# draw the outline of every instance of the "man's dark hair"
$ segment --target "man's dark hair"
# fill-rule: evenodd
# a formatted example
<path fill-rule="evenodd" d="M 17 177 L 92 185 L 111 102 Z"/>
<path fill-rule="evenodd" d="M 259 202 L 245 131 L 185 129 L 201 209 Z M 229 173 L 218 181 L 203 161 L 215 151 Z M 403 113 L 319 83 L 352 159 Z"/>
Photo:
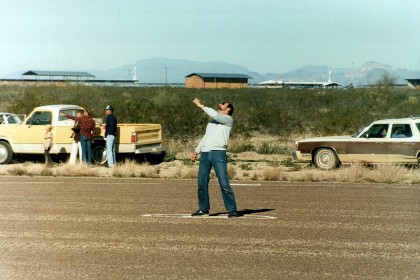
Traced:
<path fill-rule="evenodd" d="M 230 103 L 228 103 L 227 108 L 231 109 L 228 111 L 228 115 L 232 116 L 234 111 L 234 108 L 232 104 Z"/>
<path fill-rule="evenodd" d="M 92 116 L 92 110 L 89 108 L 85 108 L 85 112 L 89 115 L 87 116 Z"/>

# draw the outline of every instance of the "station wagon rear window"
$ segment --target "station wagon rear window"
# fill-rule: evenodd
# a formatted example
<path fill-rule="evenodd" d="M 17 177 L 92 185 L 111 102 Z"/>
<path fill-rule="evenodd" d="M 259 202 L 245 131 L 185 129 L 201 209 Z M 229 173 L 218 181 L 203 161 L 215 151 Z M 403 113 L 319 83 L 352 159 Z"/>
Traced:
<path fill-rule="evenodd" d="M 409 138 L 413 136 L 410 124 L 393 124 L 391 134 L 391 138 Z"/>

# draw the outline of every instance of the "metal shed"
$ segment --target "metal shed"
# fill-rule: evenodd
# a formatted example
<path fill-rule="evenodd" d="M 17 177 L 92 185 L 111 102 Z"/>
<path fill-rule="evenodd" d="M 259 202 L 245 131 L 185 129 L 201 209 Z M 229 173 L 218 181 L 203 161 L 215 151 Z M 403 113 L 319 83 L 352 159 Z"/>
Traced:
<path fill-rule="evenodd" d="M 43 77 L 48 77 L 49 80 L 69 80 L 73 79 L 80 80 L 80 78 L 90 78 L 94 80 L 95 76 L 87 72 L 64 71 L 49 71 L 35 70 L 31 70 L 21 74 L 24 76 L 35 76 L 37 80 Z M 54 77 L 62 77 L 62 79 L 56 78 Z"/>

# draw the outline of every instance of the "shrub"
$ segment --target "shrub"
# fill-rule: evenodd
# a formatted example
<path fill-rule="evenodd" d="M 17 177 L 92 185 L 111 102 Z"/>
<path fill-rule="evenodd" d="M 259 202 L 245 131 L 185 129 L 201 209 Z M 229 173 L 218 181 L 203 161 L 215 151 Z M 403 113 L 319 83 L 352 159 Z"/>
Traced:
<path fill-rule="evenodd" d="M 262 176 L 264 181 L 278 181 L 281 177 L 281 170 L 278 168 L 268 168 L 264 170 Z"/>
<path fill-rule="evenodd" d="M 229 152 L 236 153 L 240 153 L 244 152 L 255 151 L 255 146 L 253 144 L 249 143 L 241 143 L 234 146 L 229 145 Z"/>
<path fill-rule="evenodd" d="M 252 170 L 252 165 L 251 167 L 250 163 L 243 163 L 238 166 L 242 169 L 240 170 Z"/>
<path fill-rule="evenodd" d="M 197 168 L 193 168 L 187 167 L 182 173 L 182 178 L 189 179 L 197 179 L 198 177 L 198 170 Z"/>
<path fill-rule="evenodd" d="M 287 148 L 278 144 L 272 143 L 264 142 L 258 147 L 257 152 L 260 154 L 288 154 L 289 152 Z"/>
<path fill-rule="evenodd" d="M 46 168 L 42 169 L 42 170 L 40 174 L 42 176 L 54 176 L 54 172 L 50 169 L 49 168 Z"/>
<path fill-rule="evenodd" d="M 57 176 L 79 177 L 94 177 L 98 176 L 98 170 L 95 168 L 90 168 L 85 164 L 81 164 L 76 165 L 65 165 L 62 167 L 58 168 L 54 168 L 54 171 Z"/>
<path fill-rule="evenodd" d="M 27 173 L 27 171 L 25 167 L 20 166 L 16 166 L 16 167 L 11 168 L 7 171 L 12 175 L 15 176 L 19 176 L 26 175 Z"/>
<path fill-rule="evenodd" d="M 292 158 L 287 158 L 289 159 L 284 160 L 280 163 L 283 163 L 281 164 L 287 167 L 291 167 L 294 171 L 299 171 L 301 168 L 302 167 L 298 164 L 294 162 Z"/>
<path fill-rule="evenodd" d="M 230 165 L 228 167 L 228 174 L 229 180 L 231 180 L 235 179 L 236 175 L 236 170 L 234 166 Z"/>
<path fill-rule="evenodd" d="M 257 148 L 247 140 L 248 135 L 270 134 L 285 138 L 302 135 L 352 134 L 372 121 L 382 118 L 410 116 L 420 107 L 420 92 L 390 86 L 393 77 L 387 77 L 377 81 L 377 85 L 370 88 L 334 90 L 254 89 L 222 89 L 218 90 L 206 89 L 164 88 L 71 86 L 67 87 L 44 86 L 12 87 L 4 86 L 0 87 L 1 107 L 5 110 L 20 114 L 28 114 L 34 107 L 49 104 L 75 104 L 92 108 L 95 117 L 103 117 L 103 106 L 110 103 L 116 108 L 115 112 L 120 122 L 133 123 L 162 123 L 164 139 L 173 139 L 180 143 L 184 143 L 202 136 L 209 119 L 200 109 L 195 107 L 190 100 L 194 97 L 198 97 L 208 106 L 215 108 L 219 102 L 225 100 L 235 105 L 233 136 L 243 137 L 237 145 L 232 137 L 229 149 L 234 152 L 259 150 L 262 154 L 273 153 L 287 153 L 287 148 L 267 143 Z M 169 158 L 173 158 L 174 153 L 170 153 Z"/>

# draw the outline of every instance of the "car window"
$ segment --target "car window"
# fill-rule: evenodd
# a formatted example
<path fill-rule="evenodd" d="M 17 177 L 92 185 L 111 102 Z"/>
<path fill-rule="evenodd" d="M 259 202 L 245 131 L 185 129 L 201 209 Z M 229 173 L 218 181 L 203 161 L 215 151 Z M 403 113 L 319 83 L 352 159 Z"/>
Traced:
<path fill-rule="evenodd" d="M 72 116 L 76 116 L 76 115 L 78 111 L 78 109 L 63 109 L 65 110 L 60 110 L 60 115 L 61 113 Z M 62 116 L 59 116 L 59 121 L 68 120 L 68 119 Z"/>
<path fill-rule="evenodd" d="M 6 122 L 10 124 L 14 124 L 18 123 L 17 124 L 21 123 L 21 121 L 19 117 L 14 115 L 5 116 L 7 115 L 3 116 L 5 117 L 5 121 L 8 121 Z"/>
<path fill-rule="evenodd" d="M 409 138 L 413 136 L 410 124 L 393 124 L 391 134 L 391 138 Z"/>
<path fill-rule="evenodd" d="M 387 124 L 373 124 L 369 129 L 362 137 L 366 137 L 366 134 L 368 138 L 384 138 L 387 136 L 388 132 L 389 125 Z"/>
<path fill-rule="evenodd" d="M 420 123 L 416 123 L 417 128 L 420 132 Z"/>
<path fill-rule="evenodd" d="M 29 119 L 26 122 L 27 125 L 46 125 L 51 124 L 52 117 L 52 113 L 48 111 L 38 111 L 34 113 L 33 113 Z"/>

